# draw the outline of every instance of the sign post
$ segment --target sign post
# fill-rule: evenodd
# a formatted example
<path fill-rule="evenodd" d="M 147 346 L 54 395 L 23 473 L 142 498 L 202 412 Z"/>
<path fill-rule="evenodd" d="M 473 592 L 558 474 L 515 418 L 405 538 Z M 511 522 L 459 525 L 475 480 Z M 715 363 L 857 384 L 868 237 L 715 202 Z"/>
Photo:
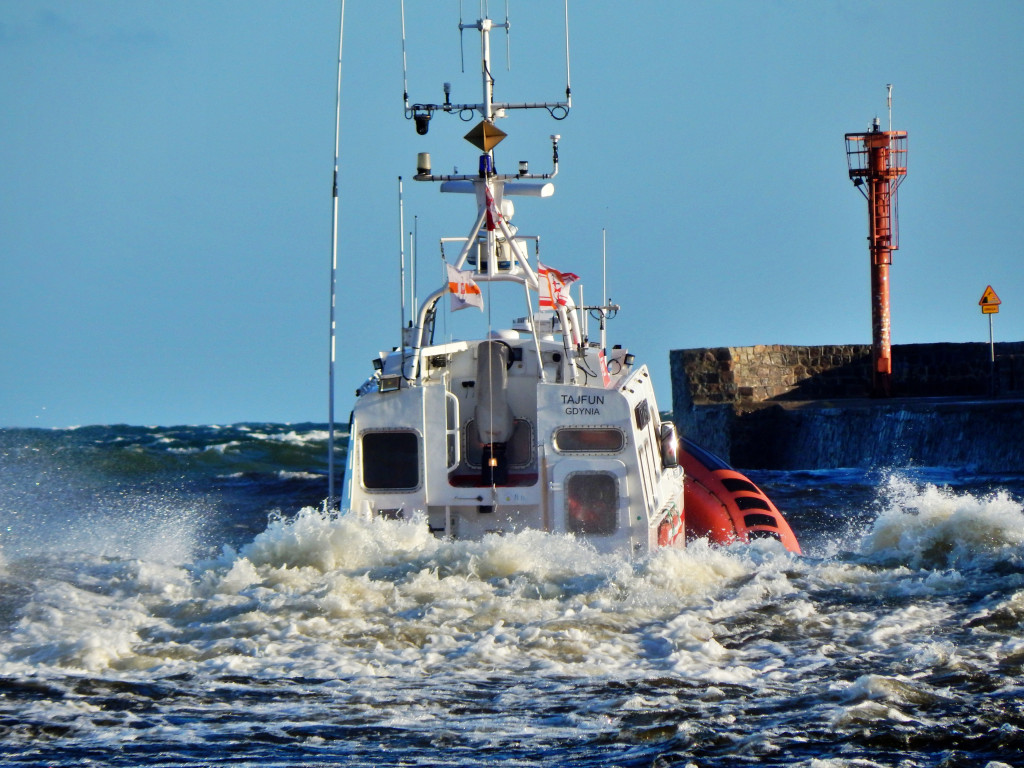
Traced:
<path fill-rule="evenodd" d="M 999 308 L 1001 301 L 993 289 L 991 285 L 988 285 L 979 301 L 983 315 L 988 315 L 989 320 L 990 342 L 990 393 L 995 394 L 995 361 L 994 346 L 993 315 L 999 312 Z"/>

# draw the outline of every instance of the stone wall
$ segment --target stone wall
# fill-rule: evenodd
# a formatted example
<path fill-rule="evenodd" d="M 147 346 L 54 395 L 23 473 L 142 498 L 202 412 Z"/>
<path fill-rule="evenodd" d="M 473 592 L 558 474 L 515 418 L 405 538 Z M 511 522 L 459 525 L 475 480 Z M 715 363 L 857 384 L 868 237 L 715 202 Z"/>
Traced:
<path fill-rule="evenodd" d="M 681 394 L 695 404 L 747 402 L 760 402 L 779 398 L 810 399 L 825 397 L 862 397 L 868 394 L 871 380 L 870 345 L 804 347 L 781 345 L 759 345 L 750 347 L 727 347 L 704 349 L 673 350 L 670 354 L 675 399 Z M 676 392 L 681 385 L 683 392 Z"/>
<path fill-rule="evenodd" d="M 1024 342 L 997 343 L 994 380 L 988 343 L 894 345 L 893 350 L 893 399 L 870 399 L 871 351 L 868 345 L 802 347 L 779 345 L 679 350 L 671 351 L 674 419 L 685 435 L 740 468 L 803 469 L 876 465 L 901 461 L 933 463 L 964 462 L 998 471 L 1024 471 Z"/>
<path fill-rule="evenodd" d="M 670 355 L 672 373 L 674 410 L 691 406 L 718 403 L 757 403 L 776 400 L 807 400 L 866 397 L 871 393 L 871 349 L 869 345 L 794 346 L 784 345 L 759 345 L 750 347 L 729 347 L 673 350 Z M 983 396 L 990 394 L 992 385 L 990 349 L 987 343 L 896 344 L 892 348 L 893 364 L 892 388 L 894 397 Z M 1005 342 L 996 345 L 997 371 L 995 391 L 1006 394 L 1024 391 L 1024 342 Z"/>

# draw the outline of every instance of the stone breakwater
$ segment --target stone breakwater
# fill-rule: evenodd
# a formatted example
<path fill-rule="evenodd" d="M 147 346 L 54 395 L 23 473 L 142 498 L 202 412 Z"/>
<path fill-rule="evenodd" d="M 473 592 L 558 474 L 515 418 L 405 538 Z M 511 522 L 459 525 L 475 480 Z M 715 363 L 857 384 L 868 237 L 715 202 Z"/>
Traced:
<path fill-rule="evenodd" d="M 869 345 L 834 345 L 810 347 L 779 345 L 675 350 L 671 352 L 674 419 L 687 436 L 742 468 L 800 469 L 919 465 L 966 466 L 996 472 L 1024 472 L 1024 342 L 997 343 L 994 368 L 988 343 L 894 345 L 893 350 L 893 399 L 869 399 L 871 354 Z"/>

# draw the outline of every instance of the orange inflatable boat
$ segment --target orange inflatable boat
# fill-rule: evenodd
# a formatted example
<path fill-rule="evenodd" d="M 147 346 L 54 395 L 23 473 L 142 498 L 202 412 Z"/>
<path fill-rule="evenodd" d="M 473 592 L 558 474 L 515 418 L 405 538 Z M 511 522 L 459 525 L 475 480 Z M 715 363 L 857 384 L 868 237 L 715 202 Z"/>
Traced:
<path fill-rule="evenodd" d="M 799 554 L 801 550 L 792 529 L 775 506 L 755 484 L 717 457 L 686 438 L 681 441 L 679 460 L 686 474 L 684 490 L 685 523 L 687 539 L 707 537 L 714 543 L 726 545 L 737 541 L 748 542 L 757 538 L 772 538 L 778 540 L 790 551 Z"/>

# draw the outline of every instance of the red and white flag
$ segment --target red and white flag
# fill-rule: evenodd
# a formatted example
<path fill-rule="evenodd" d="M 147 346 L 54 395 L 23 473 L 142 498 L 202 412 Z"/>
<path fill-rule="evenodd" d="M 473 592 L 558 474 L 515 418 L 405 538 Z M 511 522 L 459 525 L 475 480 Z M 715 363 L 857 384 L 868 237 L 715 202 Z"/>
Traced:
<path fill-rule="evenodd" d="M 448 275 L 451 304 L 451 312 L 473 306 L 483 310 L 483 298 L 478 284 L 470 277 L 470 273 L 458 269 L 450 264 L 446 264 Z"/>
<path fill-rule="evenodd" d="M 486 230 L 493 231 L 498 228 L 498 222 L 502 220 L 502 216 L 491 193 L 490 189 L 485 187 L 486 213 Z"/>
<path fill-rule="evenodd" d="M 611 379 L 607 364 L 606 352 L 602 349 L 599 353 L 599 363 L 601 371 L 603 387 L 609 388 L 611 383 Z"/>
<path fill-rule="evenodd" d="M 566 306 L 569 298 L 567 285 L 579 279 L 577 274 L 569 272 L 562 272 L 546 266 L 538 261 L 539 295 L 539 307 L 552 309 L 556 306 Z"/>

